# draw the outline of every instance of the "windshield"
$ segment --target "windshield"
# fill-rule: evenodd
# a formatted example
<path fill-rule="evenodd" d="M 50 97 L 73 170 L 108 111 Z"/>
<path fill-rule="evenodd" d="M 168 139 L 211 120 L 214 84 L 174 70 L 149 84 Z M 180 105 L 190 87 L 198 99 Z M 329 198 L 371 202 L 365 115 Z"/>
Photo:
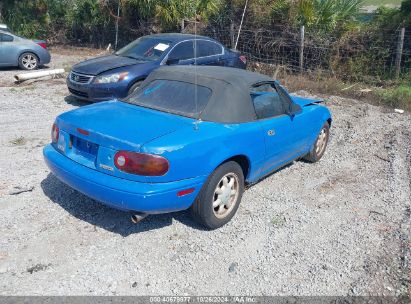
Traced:
<path fill-rule="evenodd" d="M 193 118 L 199 118 L 200 114 L 204 109 L 207 104 L 212 92 L 209 88 L 190 83 L 180 81 L 168 80 L 155 80 L 133 94 L 125 100 L 126 102 L 153 109 L 180 115 Z"/>
<path fill-rule="evenodd" d="M 121 56 L 133 58 L 139 60 L 144 60 L 153 61 L 158 60 L 171 45 L 172 42 L 161 39 L 149 37 L 143 37 L 134 41 L 118 51 L 114 54 Z"/>

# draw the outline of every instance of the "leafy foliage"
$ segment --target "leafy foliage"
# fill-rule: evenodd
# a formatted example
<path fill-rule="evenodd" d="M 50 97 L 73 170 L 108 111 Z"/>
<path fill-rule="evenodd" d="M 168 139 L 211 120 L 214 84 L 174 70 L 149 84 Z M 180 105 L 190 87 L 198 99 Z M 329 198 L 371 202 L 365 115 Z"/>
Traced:
<path fill-rule="evenodd" d="M 32 36 L 36 33 L 43 34 L 47 31 L 47 27 L 49 27 L 51 22 L 51 17 L 47 10 L 48 5 L 50 1 L 45 0 L 27 1 L 15 1 L 7 0 L 2 4 L 3 8 L 3 17 L 11 28 L 23 35 Z M 59 8 L 57 3 L 51 3 L 57 14 L 59 14 Z M 9 9 L 11 7 L 14 9 Z"/>
<path fill-rule="evenodd" d="M 116 19 L 117 6 L 119 1 L 122 9 L 120 23 L 125 29 L 130 25 L 134 27 L 145 26 L 149 23 L 154 24 L 159 24 L 159 30 L 172 30 L 178 28 L 182 19 L 199 18 L 203 21 L 207 21 L 209 16 L 218 12 L 222 4 L 223 0 L 189 0 L 185 1 L 177 0 L 22 0 L 18 1 L 4 0 L 0 4 L 0 21 L 6 22 L 14 32 L 28 37 L 39 38 L 45 38 L 57 28 L 64 28 L 67 33 L 67 38 L 92 42 L 103 40 L 108 30 L 113 29 Z"/>
<path fill-rule="evenodd" d="M 116 21 L 117 6 L 120 1 L 121 11 L 120 27 L 141 31 L 145 28 L 152 28 L 158 30 L 173 30 L 178 29 L 182 19 L 194 19 L 204 23 L 217 21 L 223 23 L 238 22 L 241 17 L 245 0 L 90 0 L 3 0 L 0 4 L 0 19 L 7 23 L 15 32 L 28 37 L 44 38 L 63 28 L 67 34 L 65 38 L 93 42 L 103 39 L 107 34 L 107 30 L 113 29 Z M 260 28 L 267 27 L 304 25 L 308 28 L 324 33 L 343 28 L 354 20 L 363 0 L 255 0 L 250 2 L 247 10 L 246 21 L 250 26 Z M 410 10 L 405 3 L 402 10 Z"/>
<path fill-rule="evenodd" d="M 156 16 L 163 28 L 174 28 L 180 23 L 182 19 L 188 19 L 201 17 L 203 20 L 207 20 L 210 15 L 215 13 L 219 10 L 221 3 L 219 0 L 189 0 L 185 1 L 177 0 L 171 0 L 161 1 L 162 0 L 156 2 Z"/>
<path fill-rule="evenodd" d="M 355 17 L 357 17 L 363 2 L 363 0 L 299 0 L 298 7 L 297 20 L 300 25 L 305 25 L 307 28 L 316 30 L 325 33 L 334 30 L 338 27 L 341 27 L 356 21 Z"/>
<path fill-rule="evenodd" d="M 298 27 L 302 25 L 306 26 L 306 68 L 312 70 L 317 66 L 325 67 L 343 79 L 364 79 L 363 75 L 371 75 L 380 82 L 392 77 L 392 67 L 395 60 L 395 45 L 399 28 L 405 27 L 407 34 L 411 27 L 411 0 L 404 0 L 400 9 L 383 7 L 379 8 L 370 22 L 359 22 L 360 9 L 364 0 L 249 0 L 243 28 L 247 30 L 249 36 L 242 34 L 239 41 L 253 50 L 257 59 L 261 54 L 260 50 L 265 48 L 282 50 L 281 55 L 298 63 Z M 50 42 L 88 43 L 102 48 L 114 42 L 116 22 L 120 28 L 120 47 L 139 36 L 155 32 L 168 31 L 180 31 L 181 20 L 185 19 L 197 22 L 217 39 L 224 41 L 226 45 L 233 45 L 233 37 L 231 29 L 239 25 L 246 0 L 60 0 L 0 0 L 0 22 L 7 23 L 14 32 L 26 37 L 46 39 Z M 411 69 L 411 55 L 403 59 L 403 66 Z M 404 47 L 407 54 L 411 48 L 411 41 L 406 42 Z M 117 20 L 117 10 L 120 3 L 120 20 Z"/>

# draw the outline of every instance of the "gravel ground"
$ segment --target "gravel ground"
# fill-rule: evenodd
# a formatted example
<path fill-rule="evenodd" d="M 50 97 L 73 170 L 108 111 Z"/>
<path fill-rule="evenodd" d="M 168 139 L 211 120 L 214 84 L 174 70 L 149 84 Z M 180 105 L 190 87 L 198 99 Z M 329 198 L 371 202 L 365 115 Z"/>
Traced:
<path fill-rule="evenodd" d="M 0 295 L 211 295 L 402 295 L 410 293 L 411 261 L 410 205 L 411 197 L 410 180 L 411 114 L 396 114 L 391 110 L 329 95 L 326 102 L 333 114 L 332 140 L 324 157 L 319 163 L 313 164 L 297 161 L 248 189 L 245 193 L 237 215 L 229 224 L 215 231 L 205 231 L 191 220 L 188 212 L 183 212 L 149 217 L 137 225 L 132 224 L 128 214 L 108 208 L 71 189 L 51 175 L 43 160 L 42 147 L 49 142 L 50 126 L 59 113 L 84 105 L 68 97 L 64 79 L 51 79 L 18 85 L 11 83 L 16 70 L 0 70 L 0 278 Z M 85 51 L 60 50 L 53 53 L 53 67 L 68 66 L 91 55 Z"/>

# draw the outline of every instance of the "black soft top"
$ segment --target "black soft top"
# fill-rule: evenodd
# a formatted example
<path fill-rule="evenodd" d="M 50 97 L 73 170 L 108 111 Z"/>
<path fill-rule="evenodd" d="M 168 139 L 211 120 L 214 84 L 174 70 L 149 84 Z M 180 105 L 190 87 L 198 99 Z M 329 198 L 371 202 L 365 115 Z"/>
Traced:
<path fill-rule="evenodd" d="M 235 68 L 211 66 L 164 66 L 154 70 L 143 83 L 140 89 L 142 89 L 154 80 L 174 80 L 191 83 L 210 88 L 212 90 L 212 94 L 206 106 L 200 116 L 200 120 L 226 123 L 242 123 L 256 120 L 256 115 L 250 94 L 250 89 L 254 84 L 268 81 L 271 82 L 274 80 L 269 77 L 261 74 Z"/>

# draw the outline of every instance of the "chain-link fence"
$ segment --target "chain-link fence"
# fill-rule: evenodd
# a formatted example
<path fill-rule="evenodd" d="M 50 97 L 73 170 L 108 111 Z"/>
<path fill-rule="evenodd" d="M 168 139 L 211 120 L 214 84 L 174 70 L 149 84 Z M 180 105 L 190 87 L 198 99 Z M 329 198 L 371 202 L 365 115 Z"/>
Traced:
<path fill-rule="evenodd" d="M 301 73 L 313 75 L 320 75 L 337 77 L 345 80 L 378 83 L 397 79 L 399 77 L 406 77 L 411 67 L 411 34 L 408 35 L 404 29 L 393 32 L 364 32 L 338 38 L 308 32 L 303 27 L 299 29 L 254 30 L 245 27 L 241 30 L 236 49 L 246 56 L 252 65 L 272 69 L 275 74 L 282 70 L 291 73 Z M 231 48 L 235 45 L 238 29 L 218 29 L 209 27 L 201 28 L 190 25 L 185 28 L 184 32 L 193 32 L 213 38 Z"/>
<path fill-rule="evenodd" d="M 278 28 L 274 30 L 263 29 L 257 30 L 244 26 L 241 30 L 237 45 L 237 50 L 247 57 L 250 66 L 268 74 L 289 73 L 301 73 L 305 75 L 319 77 L 334 77 L 348 81 L 357 81 L 380 85 L 411 75 L 411 32 L 401 29 L 394 31 L 378 31 L 358 32 L 352 35 L 346 35 L 342 37 L 336 37 L 314 33 L 304 29 Z M 185 22 L 183 33 L 195 33 L 213 38 L 219 41 L 227 47 L 234 48 L 238 32 L 238 28 L 231 27 L 221 28 L 200 25 L 196 26 L 191 22 Z M 118 48 L 122 47 L 138 37 L 152 33 L 149 28 L 145 32 L 120 28 Z M 112 32 L 105 35 L 114 37 Z"/>

